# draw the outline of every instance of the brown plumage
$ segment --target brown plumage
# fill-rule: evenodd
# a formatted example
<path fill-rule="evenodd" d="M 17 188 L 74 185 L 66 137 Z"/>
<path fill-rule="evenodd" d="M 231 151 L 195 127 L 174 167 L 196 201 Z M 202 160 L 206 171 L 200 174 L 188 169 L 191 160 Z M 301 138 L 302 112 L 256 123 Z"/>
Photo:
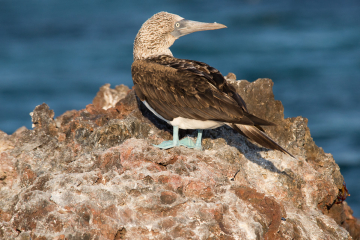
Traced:
<path fill-rule="evenodd" d="M 170 124 L 185 129 L 205 129 L 214 128 L 226 124 L 230 126 L 243 135 L 250 139 L 267 148 L 278 150 L 293 156 L 266 135 L 260 125 L 275 125 L 249 113 L 244 101 L 232 85 L 228 84 L 221 73 L 216 69 L 204 63 L 191 60 L 179 59 L 172 56 L 169 48 L 178 37 L 189 33 L 193 30 L 198 32 L 200 28 L 188 29 L 185 34 L 175 27 L 183 25 L 188 21 L 176 15 L 163 12 L 155 15 L 146 22 L 140 30 L 135 40 L 134 47 L 134 61 L 132 65 L 132 75 L 137 96 L 155 113 Z M 215 23 L 206 25 L 206 30 L 216 29 L 226 27 Z M 201 26 L 200 30 L 204 30 L 204 23 L 199 23 Z M 163 17 L 166 27 L 161 26 Z M 145 37 L 150 35 L 152 40 L 146 40 Z M 192 26 L 198 26 L 196 22 L 191 22 Z M 156 27 L 156 21 L 161 27 Z"/>

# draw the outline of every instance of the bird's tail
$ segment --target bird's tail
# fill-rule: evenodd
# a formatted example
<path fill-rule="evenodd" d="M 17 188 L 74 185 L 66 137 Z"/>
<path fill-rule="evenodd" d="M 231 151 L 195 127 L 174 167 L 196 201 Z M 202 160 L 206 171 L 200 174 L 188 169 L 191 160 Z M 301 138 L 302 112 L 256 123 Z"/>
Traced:
<path fill-rule="evenodd" d="M 289 155 L 294 158 L 296 158 L 286 150 L 283 148 L 268 136 L 262 131 L 262 128 L 259 129 L 258 127 L 251 125 L 231 124 L 232 128 L 239 132 L 239 133 L 252 140 L 264 147 L 269 149 L 278 150 Z"/>

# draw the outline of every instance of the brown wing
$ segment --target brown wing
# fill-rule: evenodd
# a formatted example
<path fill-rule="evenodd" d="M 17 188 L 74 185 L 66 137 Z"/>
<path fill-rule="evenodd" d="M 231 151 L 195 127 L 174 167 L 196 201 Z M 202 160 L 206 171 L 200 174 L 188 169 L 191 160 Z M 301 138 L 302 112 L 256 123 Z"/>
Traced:
<path fill-rule="evenodd" d="M 275 125 L 270 122 L 256 117 L 248 113 L 245 103 L 232 86 L 228 84 L 220 72 L 204 63 L 194 61 L 178 59 L 168 56 L 161 56 L 156 58 L 145 60 L 137 60 L 132 65 L 132 74 L 136 93 L 142 101 L 146 100 L 149 105 L 158 113 L 167 120 L 171 120 L 177 117 L 181 117 L 202 120 L 215 120 L 230 123 L 233 128 L 241 134 L 265 147 L 278 150 L 293 156 L 264 133 L 262 128 L 257 125 Z"/>
<path fill-rule="evenodd" d="M 226 83 L 226 81 L 218 71 L 204 63 L 188 60 L 178 59 L 168 56 L 161 56 L 153 59 L 135 61 L 132 66 L 132 74 L 136 92 L 141 100 L 146 100 L 149 105 L 158 113 L 166 119 L 171 120 L 177 117 L 181 117 L 202 120 L 212 120 L 233 123 L 251 125 L 258 124 L 267 125 L 271 125 L 271 123 L 255 117 L 248 113 L 244 102 L 232 86 Z"/>

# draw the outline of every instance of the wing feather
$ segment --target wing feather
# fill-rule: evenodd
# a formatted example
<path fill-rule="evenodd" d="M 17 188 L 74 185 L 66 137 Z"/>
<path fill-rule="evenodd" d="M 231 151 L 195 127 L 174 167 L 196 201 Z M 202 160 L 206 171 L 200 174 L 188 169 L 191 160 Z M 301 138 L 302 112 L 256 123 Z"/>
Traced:
<path fill-rule="evenodd" d="M 232 86 L 228 84 L 219 71 L 201 62 L 179 59 L 169 56 L 159 56 L 159 57 L 143 60 L 135 60 L 132 66 L 132 72 L 136 93 L 141 96 L 156 111 L 166 119 L 171 120 L 177 117 L 181 117 L 202 120 L 210 120 L 241 124 L 254 125 L 251 119 L 252 115 L 248 113 L 244 102 Z"/>

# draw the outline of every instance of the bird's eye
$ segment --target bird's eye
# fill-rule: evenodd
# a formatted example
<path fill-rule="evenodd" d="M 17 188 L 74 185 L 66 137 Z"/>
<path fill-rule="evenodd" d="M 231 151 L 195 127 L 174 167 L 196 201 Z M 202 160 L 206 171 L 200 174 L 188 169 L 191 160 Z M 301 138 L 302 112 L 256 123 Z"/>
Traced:
<path fill-rule="evenodd" d="M 180 27 L 180 23 L 176 23 L 175 26 L 175 27 L 179 28 L 177 27 Z"/>

